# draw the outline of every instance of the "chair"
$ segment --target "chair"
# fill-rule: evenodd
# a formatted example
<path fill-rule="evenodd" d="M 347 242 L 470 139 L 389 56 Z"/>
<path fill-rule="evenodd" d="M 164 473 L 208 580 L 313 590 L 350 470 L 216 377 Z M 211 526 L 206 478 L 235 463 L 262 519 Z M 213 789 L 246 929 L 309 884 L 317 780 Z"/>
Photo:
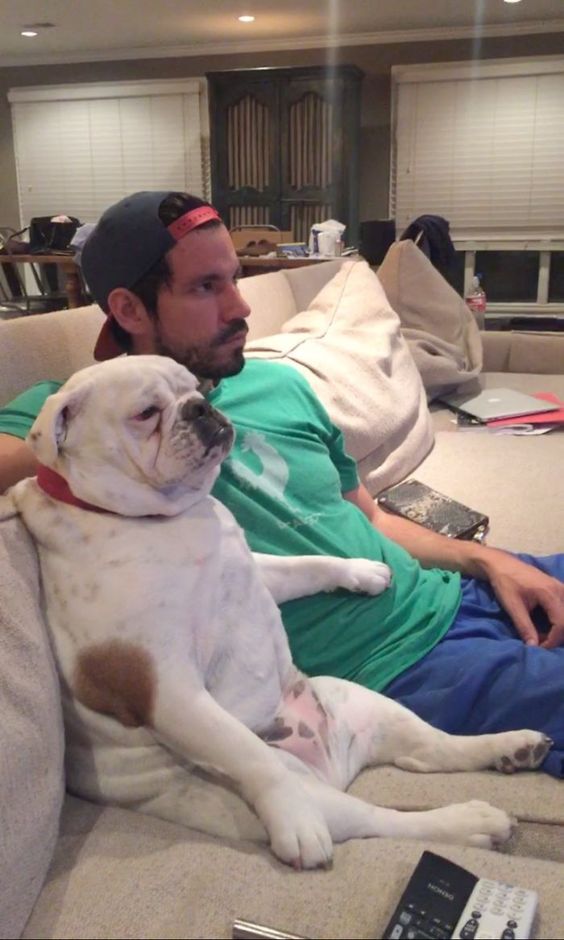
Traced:
<path fill-rule="evenodd" d="M 21 233 L 10 227 L 0 226 L 0 253 L 11 257 L 14 261 L 0 264 L 0 308 L 20 314 L 47 312 L 67 307 L 67 297 L 65 292 L 59 289 L 57 271 L 50 265 L 41 263 L 38 257 L 37 263 L 25 261 L 26 270 L 29 271 L 35 285 L 35 291 L 30 292 L 22 268 L 22 263 L 18 261 L 18 255 L 29 253 L 29 243 L 17 240 Z"/>

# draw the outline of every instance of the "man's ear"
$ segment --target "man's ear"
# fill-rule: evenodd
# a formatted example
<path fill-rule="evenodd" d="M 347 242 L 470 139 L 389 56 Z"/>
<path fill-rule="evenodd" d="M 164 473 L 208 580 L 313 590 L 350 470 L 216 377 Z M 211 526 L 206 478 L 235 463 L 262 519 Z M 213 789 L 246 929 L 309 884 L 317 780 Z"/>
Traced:
<path fill-rule="evenodd" d="M 146 333 L 150 318 L 144 305 L 140 298 L 127 288 L 117 287 L 109 293 L 107 301 L 109 313 L 120 326 L 127 332 L 133 335 L 140 335 Z"/>
<path fill-rule="evenodd" d="M 48 466 L 52 466 L 61 450 L 67 435 L 69 424 L 79 411 L 84 403 L 90 388 L 90 384 L 82 384 L 78 387 L 68 390 L 64 387 L 59 391 L 47 398 L 26 439 L 27 444 L 40 462 Z"/>

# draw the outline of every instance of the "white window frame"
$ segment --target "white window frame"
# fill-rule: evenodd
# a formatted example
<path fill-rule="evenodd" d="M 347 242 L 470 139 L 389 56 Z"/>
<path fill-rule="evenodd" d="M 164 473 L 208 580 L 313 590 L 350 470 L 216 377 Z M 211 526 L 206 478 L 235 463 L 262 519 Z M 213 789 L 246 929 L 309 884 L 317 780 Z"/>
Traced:
<path fill-rule="evenodd" d="M 451 224 L 453 241 L 457 250 L 464 252 L 464 293 L 469 292 L 475 269 L 476 251 L 494 251 L 527 250 L 540 252 L 540 259 L 536 301 L 532 303 L 488 303 L 486 315 L 487 319 L 534 315 L 564 318 L 564 302 L 549 302 L 548 294 L 551 252 L 564 250 L 564 216 L 561 226 L 512 233 L 491 227 L 482 231 L 460 230 Z M 392 139 L 389 190 L 389 216 L 395 218 L 397 199 L 398 131 L 398 97 L 400 85 L 407 82 L 415 83 L 462 80 L 474 81 L 484 78 L 559 74 L 564 72 L 564 56 L 547 56 L 540 59 L 527 59 L 491 60 L 398 66 L 392 67 Z M 564 186 L 564 154 L 562 161 Z M 399 222 L 400 229 L 404 222 Z"/>
<path fill-rule="evenodd" d="M 8 100 L 11 106 L 31 102 L 35 103 L 61 101 L 91 101 L 97 99 L 126 99 L 130 98 L 166 95 L 198 95 L 200 156 L 202 172 L 202 197 L 209 200 L 211 191 L 211 175 L 210 168 L 208 99 L 206 78 L 197 78 L 187 79 L 166 79 L 150 81 L 135 81 L 43 86 L 34 86 L 10 89 L 8 93 Z M 22 227 L 30 223 L 23 208 L 22 189 L 26 184 L 22 176 L 18 147 L 17 119 L 14 123 L 14 147 L 16 155 L 16 166 L 19 204 Z M 81 221 L 96 221 L 96 219 L 81 219 Z"/>

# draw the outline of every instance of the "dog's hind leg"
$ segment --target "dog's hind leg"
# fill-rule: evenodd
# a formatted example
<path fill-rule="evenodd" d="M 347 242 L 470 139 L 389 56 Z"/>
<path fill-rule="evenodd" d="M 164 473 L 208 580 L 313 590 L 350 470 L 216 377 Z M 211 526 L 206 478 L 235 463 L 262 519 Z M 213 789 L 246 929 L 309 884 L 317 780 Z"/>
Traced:
<path fill-rule="evenodd" d="M 337 770 L 343 775 L 337 784 L 345 788 L 363 766 L 389 764 L 408 770 L 422 772 L 438 772 L 465 771 L 494 768 L 507 772 L 538 767 L 553 743 L 541 732 L 526 730 L 513 731 L 475 736 L 451 735 L 435 728 L 398 703 L 384 696 L 353 683 L 328 677 L 317 677 L 310 680 L 325 709 L 333 716 L 332 756 L 336 757 Z"/>
<path fill-rule="evenodd" d="M 405 812 L 373 805 L 335 788 L 312 776 L 302 776 L 301 779 L 325 820 L 334 843 L 339 843 L 355 838 L 388 837 L 398 839 L 421 839 L 491 848 L 504 842 L 510 837 L 513 824 L 506 813 L 484 802 L 476 800 L 425 811 Z M 281 752 L 281 759 L 290 767 L 302 763 L 288 752 Z"/>

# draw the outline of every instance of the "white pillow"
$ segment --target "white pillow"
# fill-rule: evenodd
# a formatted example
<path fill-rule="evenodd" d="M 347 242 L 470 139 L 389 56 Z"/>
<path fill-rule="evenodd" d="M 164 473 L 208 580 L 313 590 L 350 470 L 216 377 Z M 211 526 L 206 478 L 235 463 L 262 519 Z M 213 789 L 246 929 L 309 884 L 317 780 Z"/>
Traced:
<path fill-rule="evenodd" d="M 308 380 L 327 410 L 334 424 L 342 430 L 348 452 L 357 460 L 361 477 L 373 495 L 411 472 L 429 452 L 434 441 L 424 388 L 406 342 L 401 333 L 399 319 L 391 308 L 375 274 L 364 261 L 343 262 L 334 278 L 327 283 L 305 311 L 293 317 L 283 325 L 281 333 L 251 341 L 246 347 L 248 357 L 281 360 L 297 368 Z"/>
<path fill-rule="evenodd" d="M 377 275 L 390 304 L 399 316 L 402 330 L 421 375 L 429 398 L 475 378 L 482 369 L 482 344 L 478 325 L 467 305 L 418 247 L 410 239 L 392 244 L 378 270 Z"/>

